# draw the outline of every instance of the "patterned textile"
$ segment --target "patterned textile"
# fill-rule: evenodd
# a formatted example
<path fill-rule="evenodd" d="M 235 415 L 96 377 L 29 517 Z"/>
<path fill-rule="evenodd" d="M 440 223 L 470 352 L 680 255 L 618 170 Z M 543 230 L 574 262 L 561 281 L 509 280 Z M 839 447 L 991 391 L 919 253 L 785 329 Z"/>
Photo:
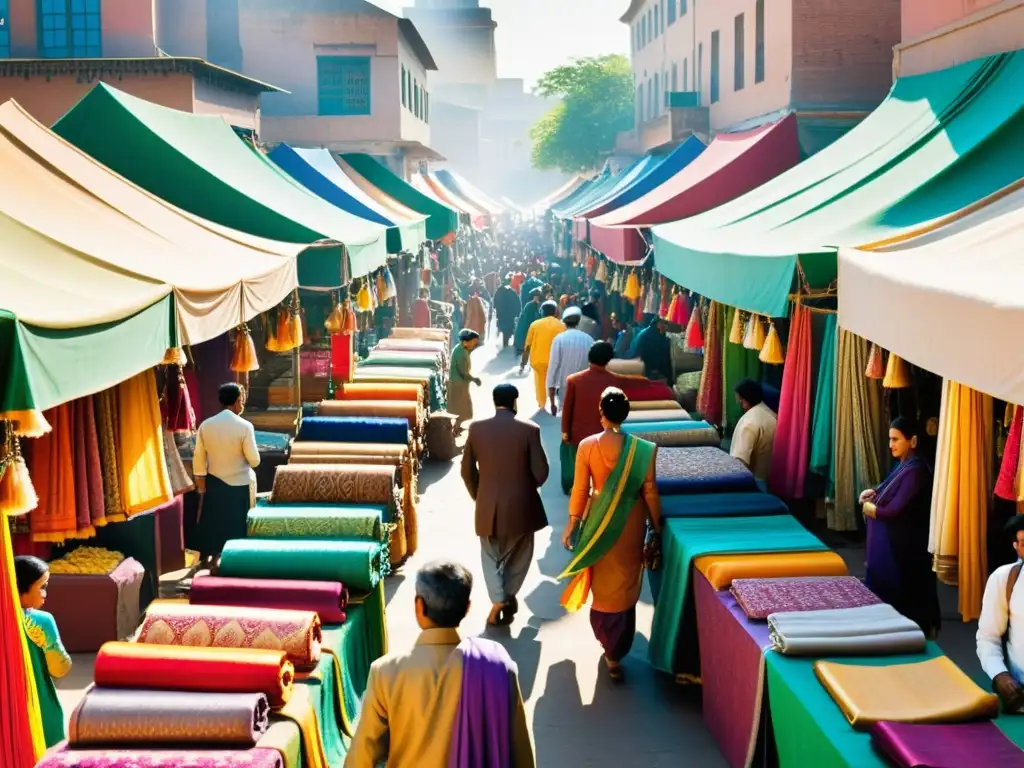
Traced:
<path fill-rule="evenodd" d="M 721 425 L 724 417 L 724 343 L 727 343 L 724 332 L 724 313 L 721 303 L 711 302 L 708 310 L 705 328 L 703 367 L 697 401 L 697 408 L 703 418 L 713 424 Z"/>
<path fill-rule="evenodd" d="M 99 443 L 92 397 L 85 397 L 71 402 L 72 416 L 74 432 L 74 476 L 77 520 L 78 524 L 77 537 L 95 534 L 95 526 L 106 525 L 104 502 L 102 460 L 100 454 Z"/>
<path fill-rule="evenodd" d="M 194 482 L 185 469 L 177 444 L 174 438 L 174 434 L 167 430 L 163 430 L 163 437 L 165 458 L 173 495 L 179 495 L 193 488 Z"/>
<path fill-rule="evenodd" d="M 201 576 L 193 579 L 189 593 L 189 602 L 194 605 L 224 605 L 257 608 L 285 609 L 316 612 L 324 624 L 342 624 L 346 619 L 346 610 L 348 602 L 348 592 L 345 586 L 339 582 L 228 578 L 216 576 Z"/>
<path fill-rule="evenodd" d="M 277 468 L 271 496 L 271 504 L 325 503 L 394 504 L 400 473 L 394 466 L 354 465 L 288 465 Z"/>
<path fill-rule="evenodd" d="M 852 576 L 816 577 L 735 579 L 732 583 L 731 590 L 737 602 L 749 619 L 766 620 L 769 614 L 780 612 L 795 612 L 847 608 L 878 604 L 880 600 L 858 579 Z"/>
<path fill-rule="evenodd" d="M 383 418 L 396 418 L 405 419 L 409 429 L 417 435 L 420 433 L 424 416 L 423 409 L 414 401 L 386 400 L 382 401 L 370 400 L 321 401 L 318 408 L 318 415 L 326 417 L 349 417 L 362 418 L 366 417 Z"/>
<path fill-rule="evenodd" d="M 253 508 L 247 515 L 248 536 L 254 538 L 307 539 L 345 539 L 381 542 L 383 538 L 383 519 L 386 511 L 384 507 L 346 505 L 325 507 L 271 506 Z"/>
<path fill-rule="evenodd" d="M 989 722 L 942 725 L 922 725 L 880 721 L 870 727 L 872 744 L 900 768 L 960 768 L 964 766 L 991 766 L 1001 768 L 1024 768 L 1024 751 L 1008 738 L 995 723 Z"/>
<path fill-rule="evenodd" d="M 302 419 L 296 441 L 303 442 L 382 443 L 409 444 L 409 421 L 405 418 L 343 417 L 315 416 Z"/>
<path fill-rule="evenodd" d="M 635 425 L 633 429 L 623 431 L 649 441 L 660 447 L 721 447 L 721 437 L 716 429 L 705 422 L 678 422 L 684 424 L 704 425 L 703 427 L 684 429 L 670 429 L 666 430 L 656 429 L 644 429 L 648 424 L 642 423 Z"/>
<path fill-rule="evenodd" d="M 36 768 L 284 768 L 282 757 L 277 750 L 265 748 L 255 748 L 247 750 L 107 750 L 72 750 L 62 747 L 49 753 L 37 764 Z"/>
<path fill-rule="evenodd" d="M 385 571 L 384 551 L 380 543 L 320 540 L 244 539 L 228 542 L 221 557 L 219 574 L 226 577 L 287 579 L 342 582 L 352 590 L 368 591 L 374 589 Z"/>
<path fill-rule="evenodd" d="M 753 474 L 738 460 L 718 448 L 710 447 L 690 447 L 686 448 L 662 448 L 658 451 L 656 469 L 658 491 L 663 495 L 675 495 L 701 493 L 754 491 L 757 487 Z"/>
<path fill-rule="evenodd" d="M 75 748 L 89 747 L 166 744 L 219 744 L 251 748 L 268 728 L 270 707 L 266 697 L 259 693 L 211 693 L 91 688 L 73 712 L 69 720 L 68 743 Z"/>
<path fill-rule="evenodd" d="M 292 697 L 295 669 L 284 651 L 250 648 L 221 648 L 157 645 L 134 642 L 108 642 L 102 646 L 96 657 L 93 675 L 96 686 L 113 688 L 235 693 L 259 692 L 266 695 L 272 707 L 280 707 Z"/>
<path fill-rule="evenodd" d="M 201 606 L 169 601 L 154 601 L 148 608 L 136 642 L 161 645 L 221 648 L 253 648 L 285 651 L 295 668 L 310 668 L 319 661 L 322 640 L 320 620 L 316 613 L 304 611 L 261 609 L 227 606 Z"/>
<path fill-rule="evenodd" d="M 103 478 L 105 517 L 108 522 L 124 521 L 125 517 L 124 505 L 121 497 L 120 480 L 120 454 L 117 422 L 119 414 L 116 393 L 112 388 L 94 395 L 94 410 L 97 426 Z"/>

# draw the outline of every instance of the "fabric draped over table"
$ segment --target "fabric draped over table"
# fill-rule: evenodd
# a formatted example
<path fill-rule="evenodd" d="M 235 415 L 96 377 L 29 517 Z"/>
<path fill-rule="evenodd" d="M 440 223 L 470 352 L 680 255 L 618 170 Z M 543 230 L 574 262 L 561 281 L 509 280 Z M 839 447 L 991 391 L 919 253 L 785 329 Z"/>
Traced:
<path fill-rule="evenodd" d="M 919 662 L 882 667 L 821 661 L 814 663 L 815 674 L 854 729 L 865 729 L 880 721 L 930 724 L 966 722 L 972 720 L 994 718 L 999 712 L 999 699 L 994 694 L 984 691 L 945 655 Z"/>
<path fill-rule="evenodd" d="M 346 619 L 346 610 L 348 603 L 348 591 L 344 584 L 338 582 L 273 579 L 248 579 L 213 576 L 201 576 L 193 579 L 189 595 L 189 602 L 194 605 L 214 605 L 243 606 L 255 608 L 285 609 L 316 612 L 324 624 L 342 624 Z"/>
<path fill-rule="evenodd" d="M 762 381 L 762 364 L 759 358 L 759 350 L 748 349 L 741 344 L 730 343 L 726 340 L 724 344 L 723 365 L 724 428 L 733 429 L 743 413 L 742 408 L 733 393 L 736 384 L 745 377 L 756 381 Z M 740 310 L 728 308 L 725 317 L 725 328 L 732 328 L 734 313 Z"/>
<path fill-rule="evenodd" d="M 328 540 L 243 539 L 228 542 L 221 556 L 219 575 L 238 578 L 262 578 L 341 582 L 352 590 L 373 590 L 387 571 L 382 556 L 381 543 Z"/>
<path fill-rule="evenodd" d="M 789 515 L 789 509 L 781 500 L 771 495 L 758 491 L 754 492 L 717 493 L 665 496 L 661 498 L 662 510 L 662 518 L 687 517 L 744 517 Z"/>
<path fill-rule="evenodd" d="M 675 448 L 659 448 L 656 460 L 656 475 L 658 491 L 663 496 L 698 493 L 757 491 L 757 485 L 751 472 L 737 459 L 716 447 L 695 447 Z"/>
<path fill-rule="evenodd" d="M 740 608 L 749 619 L 765 621 L 771 613 L 826 610 L 874 605 L 882 602 L 855 576 L 830 576 L 826 577 L 803 577 L 734 579 L 730 588 Z"/>
<path fill-rule="evenodd" d="M 768 485 L 771 491 L 785 498 L 798 499 L 804 497 L 806 477 L 809 464 L 809 448 L 812 387 L 812 320 L 810 311 L 797 302 L 792 312 L 788 347 L 783 374 L 777 428 L 774 440 Z"/>
<path fill-rule="evenodd" d="M 296 669 L 307 669 L 316 665 L 320 658 L 322 641 L 321 622 L 317 614 L 312 612 L 280 609 L 257 609 L 245 607 L 193 605 L 176 601 L 155 601 L 148 607 L 136 642 L 161 645 L 221 648 L 260 648 L 284 651 Z"/>
<path fill-rule="evenodd" d="M 722 305 L 717 302 L 711 302 L 707 315 L 706 330 L 704 336 L 704 352 L 700 386 L 697 399 L 697 408 L 702 418 L 713 424 L 722 425 L 724 415 L 724 373 L 723 369 L 724 315 Z"/>
<path fill-rule="evenodd" d="M 888 604 L 878 603 L 865 606 L 808 611 L 771 613 L 768 618 L 774 648 L 783 654 L 816 657 L 845 655 L 858 656 L 908 654 L 924 652 L 926 645 L 925 635 L 917 624 L 899 613 Z"/>
<path fill-rule="evenodd" d="M 373 541 L 379 543 L 384 540 L 383 521 L 386 509 L 382 506 L 335 505 L 319 507 L 304 507 L 296 505 L 270 505 L 253 508 L 248 514 L 247 522 L 248 536 L 252 538 L 273 539 L 333 539 Z"/>
<path fill-rule="evenodd" d="M 254 748 L 246 750 L 182 750 L 178 749 L 134 750 L 111 749 L 95 750 L 71 750 L 62 747 L 47 754 L 36 768 L 181 768 L 186 765 L 190 768 L 287 768 L 279 751 L 269 748 Z"/>
<path fill-rule="evenodd" d="M 375 443 L 392 443 L 405 445 L 409 444 L 409 425 L 406 418 L 399 418 L 340 416 L 315 416 L 302 418 L 296 441 L 302 442 Z"/>
<path fill-rule="evenodd" d="M 991 397 L 949 380 L 943 380 L 932 503 L 929 548 L 934 557 L 934 569 L 939 579 L 947 584 L 958 586 L 958 607 L 964 621 L 976 620 L 980 615 L 982 595 L 987 578 L 987 522 L 993 464 L 993 402 Z"/>
<path fill-rule="evenodd" d="M 869 350 L 868 341 L 840 328 L 838 339 L 835 439 L 835 504 L 828 514 L 828 528 L 838 531 L 855 531 L 859 529 L 861 516 L 858 498 L 861 491 L 878 485 L 884 477 L 883 459 L 887 454 L 887 440 L 888 426 L 881 382 L 865 376 Z"/>
<path fill-rule="evenodd" d="M 220 648 L 156 645 L 142 643 L 108 642 L 102 646 L 96 657 L 93 676 L 96 686 L 107 688 L 142 689 L 226 693 L 264 693 L 273 708 L 281 707 L 292 697 L 295 669 L 284 651 L 248 648 Z"/>
<path fill-rule="evenodd" d="M 239 747 L 253 747 L 268 727 L 270 708 L 267 698 L 262 693 L 202 693 L 198 692 L 108 689 L 94 687 L 89 690 L 69 717 L 68 742 L 74 749 L 107 746 L 211 744 Z"/>
<path fill-rule="evenodd" d="M 899 768 L 961 768 L 965 766 L 989 766 L 1001 768 L 1024 768 L 1024 751 L 1014 743 L 993 722 L 963 723 L 944 725 L 912 724 L 892 722 L 877 722 L 870 727 L 872 744 Z"/>
<path fill-rule="evenodd" d="M 117 385 L 119 441 L 121 460 L 121 494 L 128 516 L 151 509 L 170 500 L 172 496 L 161 432 L 162 426 L 155 372 L 149 369 Z"/>
<path fill-rule="evenodd" d="M 834 313 L 825 316 L 824 323 L 811 431 L 809 467 L 810 471 L 826 480 L 826 498 L 835 498 L 835 443 L 836 377 L 837 317 Z"/>

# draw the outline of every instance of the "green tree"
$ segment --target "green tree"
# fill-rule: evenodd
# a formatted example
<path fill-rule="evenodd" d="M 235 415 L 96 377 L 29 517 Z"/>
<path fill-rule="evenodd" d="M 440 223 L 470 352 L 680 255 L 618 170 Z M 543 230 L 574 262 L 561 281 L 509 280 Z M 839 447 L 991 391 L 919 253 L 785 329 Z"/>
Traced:
<path fill-rule="evenodd" d="M 632 127 L 634 106 L 631 68 L 628 60 L 620 55 L 578 59 L 569 64 L 557 67 L 541 77 L 536 88 L 538 95 L 561 100 L 531 128 L 532 163 L 538 169 L 555 169 L 570 173 L 589 170 L 598 166 L 614 149 L 617 134 Z"/>

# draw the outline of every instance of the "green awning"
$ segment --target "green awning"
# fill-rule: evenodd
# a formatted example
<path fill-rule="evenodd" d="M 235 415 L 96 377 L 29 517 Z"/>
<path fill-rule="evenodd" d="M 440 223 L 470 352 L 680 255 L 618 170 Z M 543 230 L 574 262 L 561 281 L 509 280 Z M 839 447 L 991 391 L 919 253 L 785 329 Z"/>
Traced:
<path fill-rule="evenodd" d="M 342 168 L 346 172 L 350 169 L 363 177 L 370 183 L 406 207 L 427 216 L 426 236 L 432 240 L 440 240 L 458 231 L 458 213 L 448 206 L 421 193 L 404 180 L 394 174 L 370 155 L 355 153 L 341 154 Z"/>
<path fill-rule="evenodd" d="M 980 59 L 942 71 L 898 79 L 885 101 L 868 118 L 836 142 L 784 174 L 733 201 L 701 215 L 653 228 L 656 269 L 676 283 L 723 303 L 770 316 L 786 315 L 789 295 L 802 283 L 814 289 L 827 286 L 837 279 L 837 248 L 847 246 L 863 246 L 904 233 L 958 210 L 1024 176 L 1024 155 L 1019 146 L 1024 130 L 1024 53 L 1018 52 Z"/>
<path fill-rule="evenodd" d="M 150 103 L 100 83 L 53 126 L 54 131 L 118 173 L 167 201 L 216 223 L 258 236 L 279 241 L 308 244 L 325 239 L 343 243 L 349 255 L 353 276 L 366 274 L 386 262 L 386 227 L 342 211 L 296 184 L 264 156 L 240 139 L 221 117 L 196 115 Z M 300 271 L 305 275 L 316 272 L 315 284 L 328 285 L 340 283 L 336 249 L 315 250 L 300 256 Z M 318 262 L 314 270 L 302 261 Z"/>

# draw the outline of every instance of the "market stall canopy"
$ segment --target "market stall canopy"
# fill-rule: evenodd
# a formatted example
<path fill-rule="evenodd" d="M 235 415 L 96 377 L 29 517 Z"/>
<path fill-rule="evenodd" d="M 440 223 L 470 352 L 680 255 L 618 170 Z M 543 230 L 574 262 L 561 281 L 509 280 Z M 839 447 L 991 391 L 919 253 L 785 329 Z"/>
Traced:
<path fill-rule="evenodd" d="M 504 206 L 496 202 L 485 193 L 456 172 L 449 169 L 438 169 L 433 175 L 447 188 L 452 189 L 463 198 L 471 202 L 478 208 L 492 215 L 499 215 L 504 212 Z"/>
<path fill-rule="evenodd" d="M 389 253 L 412 252 L 426 240 L 424 216 L 420 215 L 408 220 L 390 218 L 382 212 L 377 204 L 362 193 L 338 166 L 327 149 L 296 149 L 282 143 L 269 154 L 270 159 L 308 190 L 334 205 L 361 218 L 387 227 L 387 244 Z"/>
<path fill-rule="evenodd" d="M 297 287 L 296 255 L 304 246 L 263 240 L 207 222 L 176 208 L 132 184 L 52 133 L 12 101 L 0 106 L 0 238 L 3 275 L 0 292 L 0 411 L 40 410 L 104 389 L 159 363 L 168 347 L 202 342 L 215 337 L 279 303 Z"/>
<path fill-rule="evenodd" d="M 339 166 L 352 178 L 354 174 L 364 179 L 406 207 L 427 216 L 426 234 L 429 240 L 441 240 L 456 233 L 458 229 L 458 214 L 456 210 L 433 196 L 427 195 L 390 171 L 370 155 L 354 153 L 340 155 Z"/>
<path fill-rule="evenodd" d="M 630 187 L 653 169 L 661 165 L 666 157 L 657 155 L 646 155 L 633 163 L 617 175 L 615 183 L 607 185 L 598 197 L 593 195 L 589 196 L 583 206 L 576 209 L 572 216 L 573 222 L 573 239 L 584 242 L 588 242 L 588 229 L 587 218 L 592 210 L 599 208 L 606 202 Z"/>
<path fill-rule="evenodd" d="M 632 202 L 591 220 L 589 233 L 591 246 L 615 262 L 626 263 L 643 258 L 648 246 L 637 229 L 693 216 L 707 211 L 755 188 L 796 165 L 801 160 L 795 116 L 790 115 L 780 120 L 748 131 L 718 134 L 708 147 L 691 162 Z"/>
<path fill-rule="evenodd" d="M 418 174 L 421 178 L 441 200 L 445 201 L 470 217 L 473 222 L 479 226 L 483 226 L 490 215 L 487 211 L 479 207 L 442 183 L 432 171 Z"/>
<path fill-rule="evenodd" d="M 839 254 L 839 321 L 841 326 L 884 347 L 917 366 L 1008 402 L 1024 405 L 1024 359 L 1019 333 L 1024 326 L 1024 263 L 1020 255 L 1024 232 L 1024 190 L 1019 182 L 992 203 L 952 217 L 952 221 L 918 237 L 870 252 L 843 247 Z"/>
<path fill-rule="evenodd" d="M 579 186 L 560 198 L 553 201 L 546 210 L 546 213 L 552 216 L 557 217 L 556 211 L 572 206 L 576 201 L 583 199 L 601 178 L 600 176 L 591 179 L 586 179 Z"/>
<path fill-rule="evenodd" d="M 345 244 L 353 276 L 367 274 L 386 262 L 386 227 L 345 212 L 304 189 L 246 142 L 221 117 L 196 115 L 157 105 L 125 93 L 101 82 L 52 127 L 54 131 L 118 173 L 174 205 L 222 225 L 265 238 L 306 245 L 325 239 Z M 300 265 L 304 285 L 308 274 L 313 285 L 331 285 L 340 283 L 339 262 L 325 248 L 303 255 Z"/>
<path fill-rule="evenodd" d="M 864 121 L 829 147 L 751 192 L 699 216 L 653 228 L 656 269 L 675 282 L 725 304 L 771 316 L 785 316 L 792 291 L 825 288 L 836 282 L 838 247 L 869 245 L 952 213 L 1024 176 L 1024 155 L 1019 146 L 1024 124 L 1024 53 L 1016 52 L 976 60 L 946 70 L 898 79 L 885 101 Z"/>
<path fill-rule="evenodd" d="M 579 211 L 586 210 L 591 203 L 600 199 L 618 184 L 623 177 L 630 173 L 638 163 L 634 163 L 617 173 L 613 173 L 607 168 L 593 180 L 591 184 L 584 193 L 570 200 L 563 201 L 551 210 L 554 216 L 561 219 L 572 219 Z"/>
<path fill-rule="evenodd" d="M 555 203 L 578 189 L 586 180 L 582 177 L 577 175 L 560 187 L 526 208 L 526 212 L 541 213 L 546 211 Z"/>

